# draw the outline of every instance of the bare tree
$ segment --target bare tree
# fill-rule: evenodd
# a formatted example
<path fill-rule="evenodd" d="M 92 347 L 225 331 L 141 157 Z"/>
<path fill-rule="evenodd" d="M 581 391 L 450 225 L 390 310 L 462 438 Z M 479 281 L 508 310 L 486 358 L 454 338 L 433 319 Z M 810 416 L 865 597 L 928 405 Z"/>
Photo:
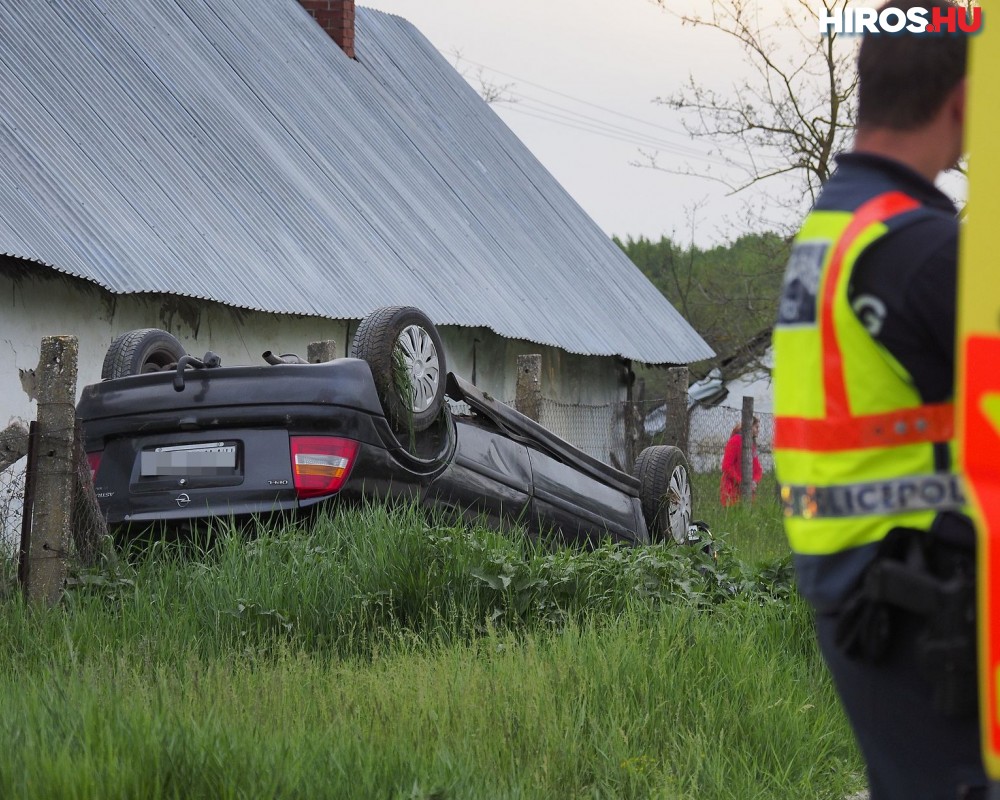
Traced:
<path fill-rule="evenodd" d="M 709 142 L 725 167 L 724 175 L 707 174 L 704 167 L 678 169 L 662 167 L 655 153 L 644 153 L 643 165 L 685 174 L 711 177 L 725 184 L 732 194 L 780 176 L 792 176 L 802 193 L 784 191 L 782 195 L 771 197 L 777 207 L 802 206 L 804 200 L 811 203 L 834 167 L 834 155 L 845 148 L 855 128 L 857 79 L 856 58 L 860 36 L 820 32 L 819 11 L 831 16 L 845 11 L 849 0 L 783 0 L 782 4 L 749 0 L 708 0 L 704 13 L 679 16 L 683 24 L 713 30 L 737 43 L 744 53 L 745 77 L 728 91 L 715 91 L 694 74 L 679 92 L 654 100 L 682 112 L 686 130 L 694 137 Z M 977 0 L 962 0 L 958 4 L 967 11 L 980 4 Z M 668 0 L 653 0 L 668 11 Z"/>
<path fill-rule="evenodd" d="M 469 69 L 463 65 L 463 56 L 461 51 L 456 49 L 451 52 L 454 59 L 454 68 L 470 83 L 478 83 L 478 90 L 480 95 L 487 104 L 501 103 L 517 103 L 518 99 L 512 94 L 512 90 L 517 86 L 512 82 L 501 84 L 489 80 L 486 76 L 483 67 L 478 67 L 475 72 L 475 79 L 470 78 Z"/>
<path fill-rule="evenodd" d="M 747 69 L 744 78 L 727 92 L 713 90 L 693 74 L 681 91 L 656 101 L 683 112 L 685 127 L 693 137 L 709 141 L 726 167 L 724 175 L 708 175 L 724 183 L 733 193 L 780 176 L 795 176 L 802 191 L 801 197 L 786 198 L 793 206 L 812 199 L 833 170 L 833 156 L 846 145 L 855 123 L 853 98 L 858 84 L 854 64 L 857 38 L 819 33 L 818 9 L 831 13 L 845 9 L 848 0 L 788 0 L 776 15 L 773 5 L 753 0 L 709 0 L 705 14 L 680 16 L 684 25 L 712 29 L 740 44 Z M 655 154 L 644 153 L 648 166 L 662 169 Z M 667 171 L 705 176 L 704 168 Z M 665 8 L 667 0 L 655 0 Z"/>

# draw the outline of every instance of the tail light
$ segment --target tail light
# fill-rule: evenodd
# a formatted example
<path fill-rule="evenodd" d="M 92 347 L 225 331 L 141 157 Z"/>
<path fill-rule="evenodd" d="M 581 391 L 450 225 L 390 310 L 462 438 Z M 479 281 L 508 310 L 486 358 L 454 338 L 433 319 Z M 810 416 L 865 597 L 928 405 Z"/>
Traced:
<path fill-rule="evenodd" d="M 340 490 L 347 478 L 355 460 L 359 446 L 356 441 L 341 438 L 324 436 L 290 436 L 290 443 L 293 479 L 297 495 L 301 499 L 323 496 L 335 493 Z"/>
<path fill-rule="evenodd" d="M 92 483 L 94 482 L 97 472 L 99 468 L 103 451 L 95 451 L 87 453 L 87 457 Z"/>

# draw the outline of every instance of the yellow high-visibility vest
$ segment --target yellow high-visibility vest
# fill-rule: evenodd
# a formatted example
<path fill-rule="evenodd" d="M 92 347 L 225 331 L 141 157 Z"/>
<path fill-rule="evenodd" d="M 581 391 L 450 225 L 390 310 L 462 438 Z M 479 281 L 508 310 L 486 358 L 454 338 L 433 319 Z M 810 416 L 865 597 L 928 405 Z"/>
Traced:
<path fill-rule="evenodd" d="M 1000 126 L 1000 106 L 997 102 L 996 76 L 1000 73 L 1000 27 L 988 24 L 970 42 L 968 114 L 966 132 L 971 165 L 968 194 L 969 218 L 962 231 L 958 314 L 959 372 L 957 382 L 962 463 L 971 497 L 975 505 L 978 531 L 977 558 L 980 693 L 983 760 L 990 779 L 1000 781 L 1000 376 L 996 367 L 1000 360 L 1000 301 L 996 287 L 996 222 L 1000 208 L 1000 152 L 996 145 L 996 133 Z"/>
<path fill-rule="evenodd" d="M 775 466 L 781 488 L 787 534 L 793 551 L 805 555 L 826 555 L 882 540 L 895 526 L 928 530 L 938 511 L 966 507 L 958 477 L 935 469 L 935 444 L 954 448 L 953 404 L 924 404 L 905 368 L 869 334 L 849 303 L 848 288 L 853 270 L 861 253 L 888 232 L 891 219 L 921 206 L 918 201 L 899 191 L 880 194 L 853 211 L 812 211 L 793 244 L 783 302 L 799 303 L 813 313 L 781 313 L 774 332 Z"/>

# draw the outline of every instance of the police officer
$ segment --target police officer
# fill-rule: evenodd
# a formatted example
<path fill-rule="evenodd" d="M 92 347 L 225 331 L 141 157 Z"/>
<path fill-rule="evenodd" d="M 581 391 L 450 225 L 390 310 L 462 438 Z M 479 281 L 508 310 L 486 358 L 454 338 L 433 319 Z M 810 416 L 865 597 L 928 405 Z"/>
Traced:
<path fill-rule="evenodd" d="M 814 606 L 818 640 L 867 765 L 872 800 L 951 800 L 986 796 L 976 711 L 974 604 L 974 533 L 965 512 L 956 464 L 953 404 L 958 223 L 952 201 L 934 186 L 938 174 L 954 166 L 962 153 L 967 39 L 965 34 L 887 33 L 866 33 L 859 52 L 858 125 L 853 151 L 839 156 L 836 168 L 792 245 L 774 337 L 775 459 L 800 593 Z M 882 8 L 951 7 L 941 0 L 893 0 Z"/>

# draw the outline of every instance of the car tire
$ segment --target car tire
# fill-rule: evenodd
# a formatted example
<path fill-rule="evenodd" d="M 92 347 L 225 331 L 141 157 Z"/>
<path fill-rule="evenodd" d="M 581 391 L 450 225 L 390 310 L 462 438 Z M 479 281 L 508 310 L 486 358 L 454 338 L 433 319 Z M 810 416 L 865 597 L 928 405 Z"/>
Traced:
<path fill-rule="evenodd" d="M 362 320 L 352 340 L 351 356 L 365 360 L 370 366 L 378 395 L 386 416 L 396 431 L 423 431 L 430 427 L 438 417 L 444 404 L 446 367 L 443 345 L 435 326 L 423 312 L 413 307 L 384 307 L 376 310 Z M 394 373 L 394 359 L 397 348 L 412 389 L 410 399 L 404 398 Z"/>
<path fill-rule="evenodd" d="M 128 331 L 115 338 L 107 350 L 103 364 L 101 376 L 103 380 L 108 380 L 164 370 L 173 368 L 185 353 L 183 346 L 173 335 L 160 329 L 149 328 Z"/>
<path fill-rule="evenodd" d="M 691 524 L 693 509 L 693 490 L 690 479 L 690 469 L 687 459 L 679 448 L 671 446 L 654 446 L 643 449 L 636 461 L 633 474 L 640 480 L 640 499 L 644 517 L 652 541 L 671 541 L 681 544 L 688 542 L 688 531 Z"/>

